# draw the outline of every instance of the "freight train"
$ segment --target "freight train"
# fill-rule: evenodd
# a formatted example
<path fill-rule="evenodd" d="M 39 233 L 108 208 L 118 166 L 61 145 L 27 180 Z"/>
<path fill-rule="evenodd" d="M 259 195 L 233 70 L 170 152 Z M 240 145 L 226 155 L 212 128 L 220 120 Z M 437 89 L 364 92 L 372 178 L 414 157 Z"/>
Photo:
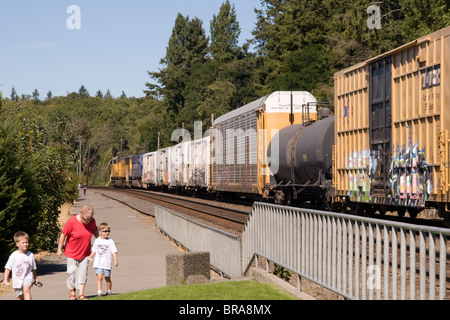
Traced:
<path fill-rule="evenodd" d="M 212 126 L 202 137 L 201 132 L 194 140 L 186 139 L 176 145 L 151 152 L 127 156 L 119 156 L 112 159 L 110 165 L 110 181 L 112 185 L 117 186 L 169 189 L 181 189 L 216 193 L 222 196 L 240 194 L 247 196 L 260 196 L 269 197 L 268 191 L 276 185 L 272 170 L 279 160 L 266 154 L 268 146 L 280 129 L 288 126 L 317 121 L 317 99 L 307 91 L 277 91 L 221 116 L 214 121 Z M 176 140 L 185 136 L 185 132 L 178 130 L 171 136 Z"/>
<path fill-rule="evenodd" d="M 435 208 L 441 217 L 448 217 L 450 198 L 450 172 L 449 168 L 450 90 L 446 81 L 450 74 L 450 26 L 395 49 L 336 73 L 334 77 L 334 113 L 319 104 L 311 93 L 299 91 L 275 92 L 217 118 L 206 135 L 192 141 L 184 141 L 174 146 L 138 155 L 114 158 L 111 162 L 111 183 L 116 186 L 172 189 L 181 188 L 225 195 L 253 196 L 283 204 L 307 203 L 312 206 L 342 212 L 367 213 L 395 211 L 402 217 L 407 212 L 412 218 L 425 208 Z"/>

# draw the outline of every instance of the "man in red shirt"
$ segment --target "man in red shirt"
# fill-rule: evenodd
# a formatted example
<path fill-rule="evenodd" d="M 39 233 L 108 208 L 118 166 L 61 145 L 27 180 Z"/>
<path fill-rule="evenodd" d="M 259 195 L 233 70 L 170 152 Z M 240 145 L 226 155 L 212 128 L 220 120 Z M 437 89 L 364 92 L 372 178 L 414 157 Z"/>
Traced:
<path fill-rule="evenodd" d="M 88 258 L 91 252 L 91 239 L 93 234 L 97 238 L 99 235 L 94 217 L 94 209 L 89 205 L 85 205 L 80 210 L 79 214 L 70 218 L 66 223 L 59 238 L 57 255 L 61 260 L 63 246 L 65 241 L 65 250 L 64 252 L 67 257 L 67 273 L 68 277 L 67 282 L 67 286 L 70 291 L 70 300 L 76 300 L 76 291 L 75 287 L 76 281 L 76 275 L 78 271 L 79 294 L 78 299 L 82 300 L 86 300 L 84 293 L 84 288 L 87 281 L 88 267 Z"/>

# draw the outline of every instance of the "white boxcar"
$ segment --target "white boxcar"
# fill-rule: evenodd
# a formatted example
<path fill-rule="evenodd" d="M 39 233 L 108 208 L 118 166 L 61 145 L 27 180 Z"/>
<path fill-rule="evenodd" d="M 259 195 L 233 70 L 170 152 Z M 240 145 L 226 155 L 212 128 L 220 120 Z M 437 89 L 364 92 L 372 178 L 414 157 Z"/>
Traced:
<path fill-rule="evenodd" d="M 159 179 L 161 187 L 162 186 L 169 186 L 170 182 L 169 181 L 169 170 L 170 172 L 169 163 L 169 156 L 170 148 L 165 148 L 157 151 L 159 154 L 160 163 L 159 164 L 159 172 L 157 172 L 157 179 Z"/>
<path fill-rule="evenodd" d="M 189 168 L 191 164 L 190 157 L 191 152 L 190 148 L 191 144 L 190 141 L 186 141 L 188 142 L 183 142 L 179 144 L 178 164 L 177 168 L 178 170 L 177 185 L 185 187 L 189 186 Z"/>
<path fill-rule="evenodd" d="M 204 138 L 195 140 L 190 143 L 191 153 L 190 160 L 189 173 L 189 185 L 193 187 L 199 187 L 206 188 L 209 186 L 210 170 L 210 137 L 206 137 Z"/>
<path fill-rule="evenodd" d="M 172 187 L 183 187 L 188 185 L 187 177 L 187 173 L 189 160 L 188 156 L 189 156 L 188 148 L 189 146 L 189 142 L 183 142 L 171 147 L 171 162 L 170 167 L 172 171 L 170 176 L 170 180 Z"/>
<path fill-rule="evenodd" d="M 157 168 L 156 164 L 158 163 L 157 159 L 159 154 L 157 153 L 159 152 L 150 152 L 142 155 L 143 168 L 142 169 L 142 179 L 143 187 L 145 188 L 149 188 L 158 184 L 157 177 Z"/>
<path fill-rule="evenodd" d="M 176 186 L 176 170 L 177 158 L 176 156 L 177 152 L 176 145 L 167 148 L 166 156 L 167 166 L 167 179 L 168 177 L 167 183 L 167 187 L 171 188 Z"/>

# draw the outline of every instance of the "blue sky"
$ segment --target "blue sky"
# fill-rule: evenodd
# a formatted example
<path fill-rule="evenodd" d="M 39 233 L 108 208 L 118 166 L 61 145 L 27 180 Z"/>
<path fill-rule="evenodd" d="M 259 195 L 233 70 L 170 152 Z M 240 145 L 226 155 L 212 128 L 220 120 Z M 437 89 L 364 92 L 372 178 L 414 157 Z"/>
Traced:
<path fill-rule="evenodd" d="M 160 59 L 164 57 L 167 44 L 178 13 L 202 20 L 206 35 L 209 36 L 209 24 L 214 14 L 218 14 L 220 7 L 226 0 L 131 0 L 127 1 L 107 0 L 21 0 L 17 1 L 5 1 L 1 4 L 0 19 L 0 89 L 5 97 L 9 97 L 14 86 L 18 94 L 31 94 L 36 88 L 39 92 L 42 101 L 50 89 L 54 96 L 63 96 L 70 92 L 77 91 L 83 84 L 92 96 L 100 89 L 104 94 L 108 88 L 115 98 L 124 91 L 127 96 L 142 97 L 145 84 L 150 78 L 146 71 L 156 71 L 161 68 Z M 255 28 L 256 16 L 253 9 L 261 7 L 260 0 L 229 0 L 235 7 L 238 20 L 241 28 L 240 43 L 252 38 L 251 31 Z M 70 5 L 76 5 L 80 10 L 79 29 L 69 29 L 67 23 L 72 26 L 76 23 L 74 11 L 67 12 Z"/>

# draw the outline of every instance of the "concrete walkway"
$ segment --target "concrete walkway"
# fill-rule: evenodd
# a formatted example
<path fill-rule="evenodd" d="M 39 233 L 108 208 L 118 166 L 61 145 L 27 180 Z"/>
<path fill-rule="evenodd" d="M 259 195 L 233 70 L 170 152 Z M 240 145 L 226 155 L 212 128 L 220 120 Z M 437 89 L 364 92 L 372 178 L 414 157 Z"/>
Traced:
<path fill-rule="evenodd" d="M 153 219 L 140 217 L 133 211 L 124 205 L 88 190 L 87 194 L 81 196 L 72 208 L 72 213 L 77 214 L 83 205 L 88 204 L 94 208 L 95 212 L 94 216 L 96 223 L 107 222 L 111 227 L 110 237 L 114 240 L 118 249 L 118 267 L 113 267 L 111 276 L 113 285 L 112 290 L 113 294 L 122 293 L 166 286 L 166 254 L 179 252 L 177 248 L 172 244 L 160 233 L 154 227 Z M 33 286 L 31 292 L 33 300 L 68 300 L 69 292 L 66 286 L 66 258 L 58 259 L 56 255 L 52 255 L 42 258 L 37 264 L 38 280 L 43 283 L 43 287 Z M 86 298 L 96 296 L 97 292 L 95 271 L 90 263 L 89 275 L 85 291 Z M 15 294 L 12 292 L 0 298 L 0 300 L 15 300 Z M 103 281 L 103 294 L 106 290 L 106 285 Z"/>

